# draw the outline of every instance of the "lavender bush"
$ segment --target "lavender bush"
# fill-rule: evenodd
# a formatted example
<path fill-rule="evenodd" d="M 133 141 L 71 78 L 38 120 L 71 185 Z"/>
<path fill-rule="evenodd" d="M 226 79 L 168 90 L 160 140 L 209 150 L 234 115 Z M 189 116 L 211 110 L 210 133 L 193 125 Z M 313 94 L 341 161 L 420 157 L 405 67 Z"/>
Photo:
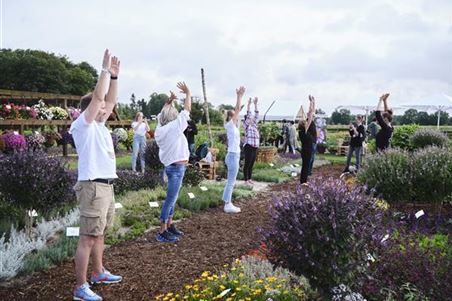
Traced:
<path fill-rule="evenodd" d="M 442 203 L 447 198 L 452 196 L 452 152 L 446 148 L 429 147 L 416 151 L 411 158 L 411 162 L 412 166 L 411 171 L 412 174 L 411 185 L 413 189 L 413 198 L 420 201 L 425 202 Z"/>
<path fill-rule="evenodd" d="M 364 188 L 356 186 L 350 190 L 345 183 L 339 180 L 330 178 L 317 180 L 309 183 L 309 187 L 299 187 L 297 191 L 276 199 L 272 209 L 271 228 L 264 235 L 268 248 L 270 257 L 275 261 L 292 270 L 309 278 L 310 282 L 327 294 L 331 293 L 331 289 L 340 284 L 344 284 L 352 288 L 358 285 L 359 276 L 366 272 L 368 256 L 381 239 L 382 223 L 382 212 L 372 197 L 365 193 Z"/>
<path fill-rule="evenodd" d="M 363 167 L 358 174 L 358 181 L 372 188 L 388 202 L 393 203 L 408 201 L 427 203 L 431 202 L 436 203 L 441 203 L 452 196 L 452 153 L 446 148 L 429 147 L 410 153 L 396 149 L 392 149 L 382 153 L 376 154 L 371 156 L 364 162 Z"/>
<path fill-rule="evenodd" d="M 61 161 L 56 158 L 53 158 L 41 151 L 33 152 L 18 152 L 0 157 L 0 193 L 3 197 L 4 201 L 23 210 L 24 211 L 34 209 L 41 215 L 49 212 L 59 206 L 74 200 L 74 194 L 72 188 L 72 182 Z"/>
<path fill-rule="evenodd" d="M 377 193 L 390 203 L 410 200 L 412 196 L 411 169 L 410 157 L 409 153 L 403 150 L 394 149 L 390 149 L 385 152 L 372 155 L 364 161 L 363 167 L 358 174 L 358 181 L 363 184 L 365 184 L 370 188 L 375 189 Z"/>
<path fill-rule="evenodd" d="M 140 173 L 138 174 L 130 170 L 118 170 L 117 172 L 118 178 L 115 182 L 114 186 L 114 190 L 116 194 L 122 194 L 128 191 L 134 191 L 147 188 L 152 189 L 156 187 L 159 183 L 160 179 L 158 173 L 154 173 L 147 170 L 144 174 Z"/>
<path fill-rule="evenodd" d="M 410 142 L 414 149 L 424 148 L 428 146 L 447 147 L 448 145 L 448 136 L 438 130 L 425 128 L 420 128 L 410 137 Z"/>

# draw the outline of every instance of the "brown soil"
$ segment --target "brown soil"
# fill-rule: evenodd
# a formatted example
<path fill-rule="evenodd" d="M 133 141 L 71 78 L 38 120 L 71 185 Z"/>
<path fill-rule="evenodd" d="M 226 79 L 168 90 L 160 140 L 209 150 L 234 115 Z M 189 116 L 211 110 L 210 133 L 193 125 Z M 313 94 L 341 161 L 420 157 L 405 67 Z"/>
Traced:
<path fill-rule="evenodd" d="M 206 270 L 212 271 L 220 269 L 225 263 L 230 263 L 235 259 L 259 247 L 260 243 L 260 238 L 255 229 L 265 225 L 269 218 L 267 209 L 272 200 L 273 196 L 283 192 L 293 191 L 297 184 L 297 180 L 293 178 L 292 182 L 271 186 L 271 193 L 264 192 L 251 199 L 241 200 L 236 203 L 242 208 L 242 213 L 235 215 L 226 215 L 221 208 L 209 209 L 179 223 L 178 227 L 186 233 L 180 242 L 176 244 L 163 244 L 155 242 L 154 237 L 156 232 L 152 231 L 132 241 L 123 242 L 106 250 L 104 260 L 107 268 L 113 272 L 122 275 L 124 279 L 122 283 L 95 287 L 94 291 L 101 294 L 105 300 L 153 300 L 153 297 L 161 293 L 180 290 L 184 284 L 191 282 Z M 62 264 L 47 271 L 36 273 L 26 278 L 19 279 L 0 285 L 0 300 L 72 300 L 71 296 L 72 289 L 75 283 L 72 259 L 67 261 Z M 315 171 L 315 175 L 338 176 L 342 167 L 329 165 L 322 167 Z"/>

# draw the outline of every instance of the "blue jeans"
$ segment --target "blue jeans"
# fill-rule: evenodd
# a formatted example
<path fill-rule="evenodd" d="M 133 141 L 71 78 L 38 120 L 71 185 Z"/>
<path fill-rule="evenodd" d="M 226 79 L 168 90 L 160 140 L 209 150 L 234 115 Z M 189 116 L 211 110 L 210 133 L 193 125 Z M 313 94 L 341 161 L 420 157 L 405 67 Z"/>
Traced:
<path fill-rule="evenodd" d="M 316 143 L 312 143 L 312 153 L 309 165 L 308 174 L 311 175 L 312 175 L 313 163 L 314 165 L 316 151 L 317 149 L 317 145 Z"/>
<path fill-rule="evenodd" d="M 228 152 L 226 156 L 225 161 L 227 168 L 227 182 L 224 189 L 223 196 L 223 200 L 226 204 L 227 203 L 231 202 L 232 198 L 233 189 L 235 184 L 239 169 L 240 155 L 240 153 L 238 153 Z"/>
<path fill-rule="evenodd" d="M 195 144 L 189 144 L 189 148 L 190 154 L 191 157 L 195 157 Z"/>
<path fill-rule="evenodd" d="M 345 170 L 348 170 L 351 162 L 351 159 L 353 155 L 353 153 L 355 153 L 356 159 L 356 170 L 359 170 L 361 161 L 362 149 L 362 147 L 357 147 L 349 146 L 348 154 L 347 157 L 347 161 Z"/>
<path fill-rule="evenodd" d="M 145 162 L 144 155 L 146 147 L 146 140 L 145 136 L 141 136 L 135 135 L 134 138 L 132 148 L 132 170 L 136 172 L 136 165 L 138 153 L 140 154 L 140 158 L 141 168 L 144 173 Z"/>
<path fill-rule="evenodd" d="M 177 200 L 184 176 L 186 170 L 186 166 L 182 164 L 171 164 L 173 165 L 166 166 L 165 169 L 168 179 L 167 195 L 161 210 L 161 214 L 160 217 L 161 223 L 167 223 L 169 219 L 173 216 L 174 212 L 174 208 Z"/>

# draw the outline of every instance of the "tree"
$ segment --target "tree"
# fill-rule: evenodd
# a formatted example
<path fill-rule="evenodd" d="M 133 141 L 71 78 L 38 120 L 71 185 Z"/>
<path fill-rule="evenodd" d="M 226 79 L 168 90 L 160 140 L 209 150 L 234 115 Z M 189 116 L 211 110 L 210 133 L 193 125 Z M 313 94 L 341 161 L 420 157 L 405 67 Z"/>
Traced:
<path fill-rule="evenodd" d="M 322 115 L 326 114 L 321 108 L 317 108 L 319 109 L 316 109 L 315 114 L 318 115 Z"/>
<path fill-rule="evenodd" d="M 401 118 L 401 124 L 417 124 L 418 122 L 418 111 L 415 109 L 409 109 L 405 111 L 403 116 Z"/>
<path fill-rule="evenodd" d="M 331 118 L 331 122 L 334 124 L 348 124 L 351 122 L 352 118 L 350 111 L 350 110 L 345 109 L 341 109 L 338 111 L 334 111 L 332 114 Z"/>
<path fill-rule="evenodd" d="M 150 98 L 148 104 L 148 112 L 146 112 L 150 115 L 155 115 L 159 114 L 163 106 L 168 99 L 168 95 L 163 93 L 158 94 L 154 92 L 150 96 Z M 147 114 L 144 115 L 148 116 Z"/>
<path fill-rule="evenodd" d="M 221 112 L 232 110 L 236 109 L 235 108 L 233 105 L 227 104 L 222 104 L 218 106 L 218 110 Z"/>
<path fill-rule="evenodd" d="M 36 50 L 19 50 L 2 49 L 0 52 L 0 83 L 0 88 L 6 89 L 66 94 L 83 95 L 93 89 L 97 81 L 97 73 L 95 69 L 87 63 L 83 62 L 76 64 L 70 62 L 68 58 L 63 56 L 57 56 L 54 54 Z"/>

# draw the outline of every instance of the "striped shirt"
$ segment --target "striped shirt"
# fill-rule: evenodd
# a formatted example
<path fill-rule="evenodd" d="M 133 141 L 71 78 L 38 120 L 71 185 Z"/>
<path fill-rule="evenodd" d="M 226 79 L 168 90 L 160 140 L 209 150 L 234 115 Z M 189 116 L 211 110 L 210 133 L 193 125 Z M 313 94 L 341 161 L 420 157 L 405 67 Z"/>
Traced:
<path fill-rule="evenodd" d="M 247 113 L 246 118 L 244 122 L 245 128 L 245 145 L 247 144 L 251 146 L 256 148 L 259 147 L 260 139 L 260 135 L 257 127 L 257 123 L 259 115 L 259 111 L 255 111 L 255 115 L 253 116 L 252 117 L 251 111 L 247 111 Z"/>

